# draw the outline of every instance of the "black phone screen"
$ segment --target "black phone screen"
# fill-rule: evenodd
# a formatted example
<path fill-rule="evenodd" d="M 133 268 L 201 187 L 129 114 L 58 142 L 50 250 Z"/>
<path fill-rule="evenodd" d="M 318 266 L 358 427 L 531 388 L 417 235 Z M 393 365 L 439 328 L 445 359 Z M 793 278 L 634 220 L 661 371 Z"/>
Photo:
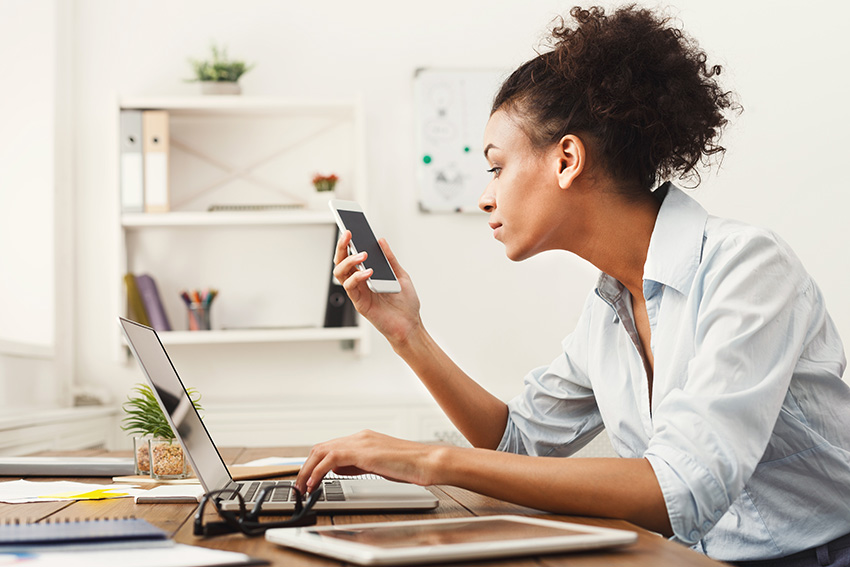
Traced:
<path fill-rule="evenodd" d="M 352 241 L 357 252 L 366 252 L 368 256 L 363 264 L 365 268 L 371 268 L 373 272 L 372 279 L 383 280 L 392 280 L 396 279 L 382 250 L 363 212 L 337 209 L 337 211 L 344 225 L 352 234 Z"/>

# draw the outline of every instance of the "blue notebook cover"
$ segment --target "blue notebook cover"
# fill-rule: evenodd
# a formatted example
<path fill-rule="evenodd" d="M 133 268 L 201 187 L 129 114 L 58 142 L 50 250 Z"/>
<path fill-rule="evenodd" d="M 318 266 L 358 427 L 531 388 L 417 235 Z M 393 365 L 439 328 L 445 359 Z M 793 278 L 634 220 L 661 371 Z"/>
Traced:
<path fill-rule="evenodd" d="M 98 543 L 136 541 L 165 541 L 169 539 L 169 534 L 146 521 L 138 518 L 101 519 L 66 521 L 46 521 L 35 523 L 11 523 L 7 520 L 4 524 L 0 525 L 0 552 L 9 547 Z"/>

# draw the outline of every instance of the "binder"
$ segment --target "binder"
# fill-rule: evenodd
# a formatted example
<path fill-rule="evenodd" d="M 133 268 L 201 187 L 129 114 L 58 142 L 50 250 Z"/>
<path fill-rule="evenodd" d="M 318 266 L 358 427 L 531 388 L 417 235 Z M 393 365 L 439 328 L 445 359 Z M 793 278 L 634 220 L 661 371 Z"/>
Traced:
<path fill-rule="evenodd" d="M 137 286 L 135 277 L 132 273 L 128 273 L 124 277 L 126 288 L 128 304 L 128 318 L 143 325 L 150 326 L 150 322 L 144 307 L 144 304 Z"/>
<path fill-rule="evenodd" d="M 357 325 L 355 315 L 356 311 L 344 288 L 331 273 L 328 291 L 324 322 L 324 327 L 328 328 L 343 327 L 352 327 Z M 338 234 L 335 233 L 333 245 L 332 254 L 335 253 Z M 332 273 L 334 265 L 332 261 L 331 266 Z"/>
<path fill-rule="evenodd" d="M 170 205 L 168 179 L 169 144 L 169 129 L 168 112 L 161 110 L 146 110 L 142 112 L 143 140 L 144 182 L 144 191 L 145 213 L 159 213 L 169 211 Z"/>
<path fill-rule="evenodd" d="M 129 213 L 144 212 L 144 176 L 142 142 L 142 110 L 122 110 L 120 118 L 120 149 L 121 153 L 120 162 L 120 192 L 122 212 Z"/>
<path fill-rule="evenodd" d="M 171 331 L 172 329 L 163 305 L 161 301 L 155 281 L 150 275 L 144 274 L 135 277 L 135 282 L 142 300 L 151 327 L 158 331 Z"/>

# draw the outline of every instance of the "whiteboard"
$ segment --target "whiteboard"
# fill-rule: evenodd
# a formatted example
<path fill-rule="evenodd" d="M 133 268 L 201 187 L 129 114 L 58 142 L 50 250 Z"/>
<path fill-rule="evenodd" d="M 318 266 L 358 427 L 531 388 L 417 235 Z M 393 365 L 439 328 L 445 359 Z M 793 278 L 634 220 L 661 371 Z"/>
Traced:
<path fill-rule="evenodd" d="M 427 212 L 478 212 L 478 199 L 490 178 L 487 163 L 483 156 L 483 136 L 493 99 L 507 72 L 500 70 L 485 70 L 437 69 L 425 68 L 417 71 L 414 78 L 414 93 L 416 141 L 416 157 L 420 210 Z"/>

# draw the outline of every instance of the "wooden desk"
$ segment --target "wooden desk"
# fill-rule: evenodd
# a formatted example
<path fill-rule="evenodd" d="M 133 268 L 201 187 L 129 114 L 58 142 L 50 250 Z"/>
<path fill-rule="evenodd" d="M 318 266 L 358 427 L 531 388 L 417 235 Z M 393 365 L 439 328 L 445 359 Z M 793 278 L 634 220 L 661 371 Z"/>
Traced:
<path fill-rule="evenodd" d="M 479 495 L 465 490 L 446 486 L 428 488 L 441 500 L 438 509 L 423 513 L 399 514 L 322 514 L 319 518 L 319 525 L 411 519 L 476 516 L 502 514 L 520 514 L 635 531 L 640 536 L 637 543 L 621 550 L 608 552 L 576 553 L 469 563 L 478 567 L 493 565 L 517 567 L 562 566 L 577 567 L 594 566 L 653 567 L 669 565 L 678 567 L 723 565 L 685 547 L 634 526 L 624 521 L 551 515 Z M 267 542 L 261 537 L 251 539 L 236 533 L 203 540 L 192 535 L 192 516 L 197 506 L 190 504 L 134 504 L 132 499 L 124 498 L 100 501 L 52 502 L 13 505 L 0 503 L 0 523 L 9 518 L 26 518 L 30 520 L 120 517 L 134 515 L 172 533 L 176 542 L 241 552 L 266 559 L 274 566 L 301 567 L 325 566 L 338 567 L 340 562 L 280 547 Z M 221 454 L 227 463 L 241 463 L 268 456 L 304 456 L 307 450 L 301 448 L 281 447 L 277 448 L 224 449 Z M 105 456 L 103 451 L 74 452 L 78 455 Z M 104 479 L 75 479 L 97 483 Z M 108 454 L 112 456 L 130 456 L 125 452 Z"/>

